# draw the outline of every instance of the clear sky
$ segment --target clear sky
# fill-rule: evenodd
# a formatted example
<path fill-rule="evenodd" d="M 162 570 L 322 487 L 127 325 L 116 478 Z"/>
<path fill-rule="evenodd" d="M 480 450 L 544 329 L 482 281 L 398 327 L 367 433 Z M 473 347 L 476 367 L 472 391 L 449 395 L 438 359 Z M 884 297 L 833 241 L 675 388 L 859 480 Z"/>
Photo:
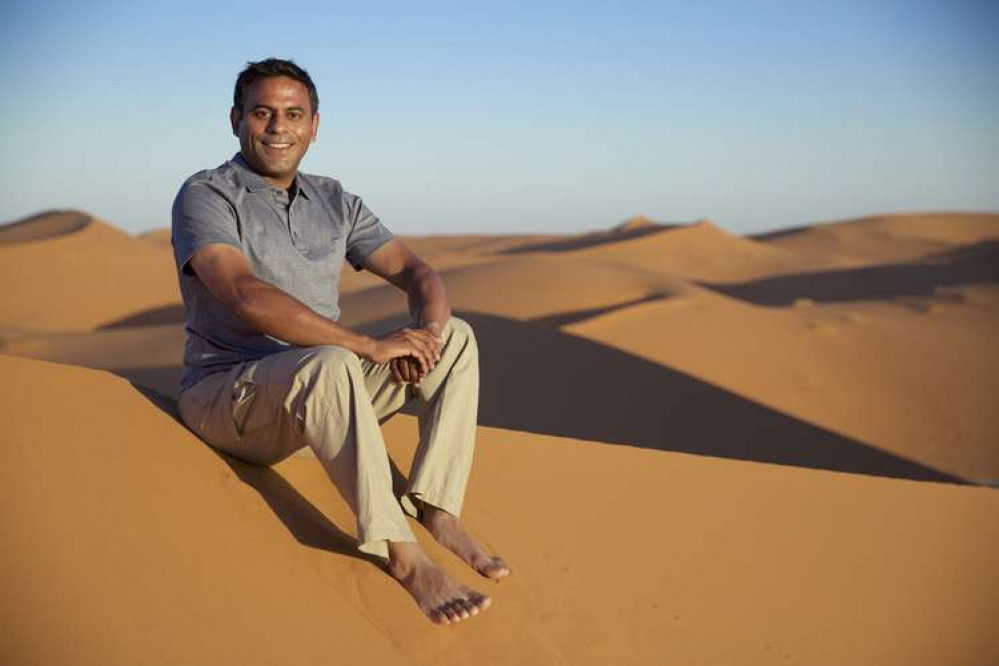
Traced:
<path fill-rule="evenodd" d="M 132 232 L 168 226 L 172 199 L 186 175 L 221 164 L 239 149 L 227 121 L 235 76 L 248 59 L 290 57 L 310 71 L 319 88 L 321 124 L 318 141 L 302 163 L 303 170 L 337 177 L 398 233 L 574 232 L 609 226 L 639 213 L 667 222 L 709 217 L 732 232 L 742 233 L 881 212 L 924 210 L 999 210 L 999 3 L 993 0 L 713 2 L 313 2 L 70 2 L 6 1 L 0 32 L 4 160 L 0 166 L 0 220 L 8 221 L 49 208 L 81 208 Z"/>

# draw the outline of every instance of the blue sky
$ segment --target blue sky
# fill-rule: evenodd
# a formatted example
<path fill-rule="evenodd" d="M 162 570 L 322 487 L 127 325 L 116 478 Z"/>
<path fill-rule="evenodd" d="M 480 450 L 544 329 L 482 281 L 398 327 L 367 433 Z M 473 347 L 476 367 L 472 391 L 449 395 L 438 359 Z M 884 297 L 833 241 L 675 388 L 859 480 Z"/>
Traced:
<path fill-rule="evenodd" d="M 302 163 L 303 170 L 337 177 L 399 233 L 573 232 L 606 227 L 638 213 L 669 222 L 709 217 L 733 232 L 742 233 L 881 212 L 925 210 L 999 210 L 999 4 L 991 1 L 651 2 L 194 3 L 183 0 L 149 8 L 135 2 L 40 2 L 7 2 L 0 33 L 4 159 L 0 166 L 0 220 L 10 220 L 50 208 L 81 208 L 132 232 L 168 226 L 172 197 L 187 174 L 222 163 L 239 148 L 226 123 L 235 76 L 246 61 L 273 55 L 292 58 L 310 71 L 320 90 L 320 138 Z"/>

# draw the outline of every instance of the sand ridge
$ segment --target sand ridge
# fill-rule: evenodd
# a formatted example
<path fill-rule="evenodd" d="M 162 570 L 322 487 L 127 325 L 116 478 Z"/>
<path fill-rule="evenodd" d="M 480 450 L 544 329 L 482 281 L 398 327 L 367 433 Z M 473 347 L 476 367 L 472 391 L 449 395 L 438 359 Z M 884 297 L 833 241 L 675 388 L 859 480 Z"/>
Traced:
<path fill-rule="evenodd" d="M 65 233 L 38 235 L 29 242 L 0 244 L 0 283 L 12 286 L 0 292 L 0 327 L 6 331 L 46 332 L 70 330 L 88 330 L 145 308 L 179 302 L 180 297 L 170 255 L 130 236 L 101 220 L 90 219 L 84 226 Z M 47 229 L 50 217 L 42 216 L 30 223 Z"/>
<path fill-rule="evenodd" d="M 177 421 L 176 404 L 184 331 L 167 230 L 132 237 L 86 213 L 58 212 L 0 228 L 0 316 L 0 439 L 9 454 L 0 479 L 4 535 L 0 653 L 11 663 L 213 663 L 544 664 L 775 663 L 982 664 L 999 654 L 992 620 L 999 614 L 999 592 L 990 556 L 999 546 L 998 491 L 975 484 L 999 479 L 994 410 L 999 364 L 993 340 L 999 327 L 999 214 L 883 215 L 740 238 L 709 221 L 663 223 L 639 216 L 602 230 L 573 235 L 479 235 L 402 238 L 441 271 L 456 311 L 473 325 L 479 340 L 483 378 L 478 449 L 465 518 L 470 530 L 511 562 L 516 575 L 488 589 L 495 605 L 482 617 L 447 629 L 429 626 L 404 592 L 375 564 L 355 555 L 352 516 L 312 456 L 297 455 L 268 470 L 216 454 Z M 401 293 L 345 266 L 342 321 L 374 333 L 406 320 Z M 383 427 L 390 454 L 405 474 L 416 442 L 416 419 L 400 414 Z M 481 582 L 449 554 L 432 545 L 431 554 L 468 585 Z"/>

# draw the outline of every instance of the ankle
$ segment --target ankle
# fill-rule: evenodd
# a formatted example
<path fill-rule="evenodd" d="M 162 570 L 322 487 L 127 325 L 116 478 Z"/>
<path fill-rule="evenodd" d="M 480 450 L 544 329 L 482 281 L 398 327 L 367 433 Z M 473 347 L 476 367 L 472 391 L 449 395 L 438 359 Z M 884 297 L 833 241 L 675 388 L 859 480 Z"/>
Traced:
<path fill-rule="evenodd" d="M 458 521 L 456 517 L 445 510 L 424 503 L 421 508 L 421 517 L 420 522 L 426 527 L 431 530 L 435 527 L 446 526 L 456 524 Z"/>
<path fill-rule="evenodd" d="M 388 568 L 391 574 L 397 578 L 407 577 L 418 566 L 427 559 L 422 547 L 416 542 L 390 542 L 388 544 L 389 555 Z"/>

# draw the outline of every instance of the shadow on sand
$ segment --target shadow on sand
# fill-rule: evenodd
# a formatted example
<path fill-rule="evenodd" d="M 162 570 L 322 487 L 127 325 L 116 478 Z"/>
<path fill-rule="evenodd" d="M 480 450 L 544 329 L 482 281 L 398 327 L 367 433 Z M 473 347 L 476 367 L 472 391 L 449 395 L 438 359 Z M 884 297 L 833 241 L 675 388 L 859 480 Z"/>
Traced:
<path fill-rule="evenodd" d="M 480 313 L 464 312 L 458 314 L 472 325 L 479 341 L 482 380 L 479 419 L 481 425 L 654 449 L 843 472 L 928 481 L 962 483 L 966 481 L 789 416 L 691 376 L 587 339 L 535 324 Z M 365 326 L 370 333 L 384 332 L 404 322 L 400 317 Z"/>
<path fill-rule="evenodd" d="M 479 343 L 482 379 L 479 423 L 487 426 L 653 449 L 893 478 L 965 484 L 969 482 L 802 421 L 685 374 L 595 342 L 540 325 L 472 312 L 461 312 L 460 316 L 474 326 Z M 357 551 L 354 538 L 341 530 L 272 468 L 252 465 L 215 451 L 242 481 L 255 488 L 301 544 L 381 564 Z M 176 400 L 181 368 L 123 368 L 112 371 L 130 381 L 148 400 L 180 422 Z M 365 327 L 369 333 L 382 333 L 406 322 L 402 317 L 387 319 Z M 398 493 L 405 479 L 393 464 L 394 484 Z"/>
<path fill-rule="evenodd" d="M 306 546 L 360 559 L 382 567 L 380 560 L 357 550 L 356 539 L 336 526 L 319 509 L 303 496 L 283 477 L 271 468 L 242 461 L 207 445 L 204 445 L 222 460 L 240 480 L 255 489 L 298 542 Z M 171 416 L 185 428 L 178 411 L 176 399 L 133 380 L 131 385 L 152 403 Z M 396 483 L 401 483 L 401 473 L 393 465 L 393 475 Z"/>
<path fill-rule="evenodd" d="M 146 326 L 150 326 L 176 323 L 182 325 L 185 321 L 185 312 L 183 304 L 177 303 L 146 310 L 103 324 L 96 330 L 110 330 Z"/>
<path fill-rule="evenodd" d="M 635 239 L 688 225 L 672 224 L 654 224 L 632 229 L 600 231 L 570 238 L 525 244 L 504 250 L 501 254 L 518 254 L 534 252 L 562 252 L 578 250 L 604 244 Z"/>
<path fill-rule="evenodd" d="M 914 261 L 858 268 L 784 275 L 738 284 L 699 283 L 705 287 L 758 305 L 775 306 L 789 305 L 798 299 L 808 299 L 818 302 L 832 302 L 870 300 L 890 300 L 900 297 L 934 296 L 936 288 L 980 284 L 999 284 L 999 240 L 985 240 Z"/>
<path fill-rule="evenodd" d="M 884 477 L 963 484 L 967 481 L 789 416 L 691 376 L 593 341 L 541 325 L 472 312 L 458 314 L 472 325 L 479 341 L 482 379 L 479 423 L 487 426 L 660 450 Z M 275 472 L 243 463 L 220 454 L 239 477 L 258 490 L 301 543 L 343 552 L 353 540 L 330 523 Z M 175 398 L 181 368 L 116 369 L 115 373 L 127 378 L 156 405 L 178 420 Z M 387 319 L 365 327 L 369 333 L 381 333 L 405 322 L 402 317 Z"/>

